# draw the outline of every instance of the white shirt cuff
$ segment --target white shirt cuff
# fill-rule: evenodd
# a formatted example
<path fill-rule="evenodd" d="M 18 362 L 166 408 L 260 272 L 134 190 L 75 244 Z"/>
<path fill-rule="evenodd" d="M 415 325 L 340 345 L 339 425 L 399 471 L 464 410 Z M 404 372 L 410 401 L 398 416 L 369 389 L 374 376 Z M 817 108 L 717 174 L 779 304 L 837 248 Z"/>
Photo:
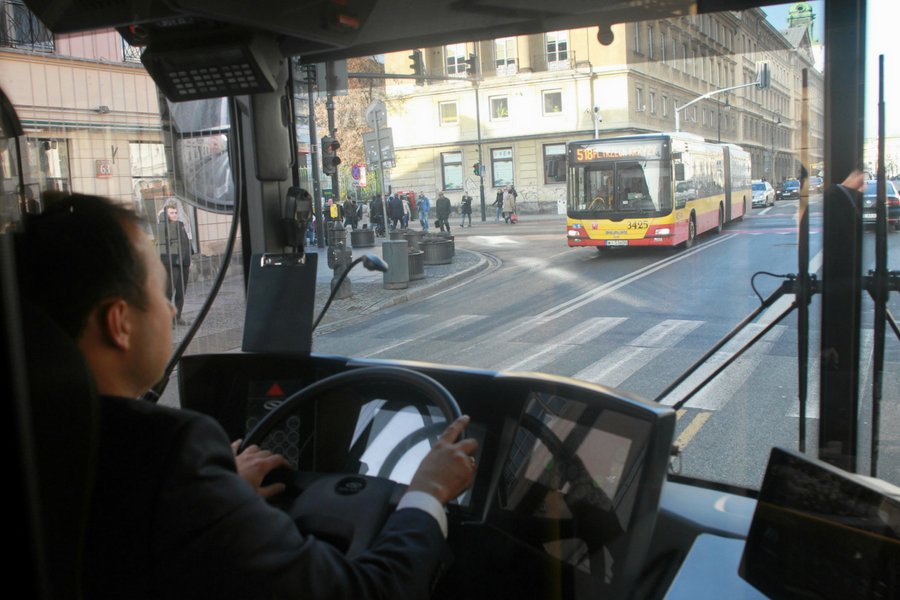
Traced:
<path fill-rule="evenodd" d="M 448 532 L 447 518 L 442 505 L 435 497 L 425 492 L 419 491 L 407 491 L 401 498 L 396 509 L 413 508 L 418 509 L 426 512 L 435 518 L 442 532 L 444 538 L 446 539 Z"/>

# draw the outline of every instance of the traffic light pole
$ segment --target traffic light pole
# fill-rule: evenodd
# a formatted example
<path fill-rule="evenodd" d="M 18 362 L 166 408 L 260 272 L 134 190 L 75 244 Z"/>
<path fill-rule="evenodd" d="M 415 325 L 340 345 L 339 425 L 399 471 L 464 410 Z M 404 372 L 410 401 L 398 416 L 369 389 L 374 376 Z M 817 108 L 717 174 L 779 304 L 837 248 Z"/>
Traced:
<path fill-rule="evenodd" d="M 315 140 L 317 140 L 316 121 L 313 107 L 315 101 L 314 97 L 315 65 L 307 65 L 307 85 L 308 103 L 311 115 L 309 120 L 311 157 L 311 177 L 313 185 L 314 210 L 316 219 L 315 228 L 317 248 L 325 248 L 325 233 L 322 203 L 321 185 L 319 179 L 319 154 Z"/>
<path fill-rule="evenodd" d="M 329 134 L 331 137 L 336 139 L 336 131 L 334 119 L 334 110 L 335 106 L 332 93 L 327 93 L 326 105 Z M 340 202 L 339 175 L 336 167 L 331 176 L 332 183 L 333 201 L 338 205 Z"/>
<path fill-rule="evenodd" d="M 484 166 L 482 154 L 482 143 L 480 121 L 479 80 L 474 80 L 475 88 L 476 116 L 477 143 L 477 147 L 479 171 L 480 195 L 481 215 L 481 222 L 486 221 L 486 207 L 484 181 L 483 173 L 484 171 Z"/>

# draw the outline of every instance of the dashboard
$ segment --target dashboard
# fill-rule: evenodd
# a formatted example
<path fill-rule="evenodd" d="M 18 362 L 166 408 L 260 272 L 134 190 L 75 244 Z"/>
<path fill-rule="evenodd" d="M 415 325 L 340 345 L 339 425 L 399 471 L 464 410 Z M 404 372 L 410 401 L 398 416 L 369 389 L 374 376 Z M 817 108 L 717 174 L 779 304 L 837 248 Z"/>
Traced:
<path fill-rule="evenodd" d="M 360 361 L 328 356 L 281 356 L 262 354 L 188 355 L 181 360 L 179 382 L 183 407 L 209 414 L 221 422 L 232 439 L 244 438 L 264 419 L 308 385 L 342 373 L 378 366 L 413 371 L 431 378 L 447 389 L 472 421 L 465 435 L 479 440 L 475 485 L 448 506 L 449 542 L 457 559 L 438 587 L 435 596 L 482 596 L 491 592 L 506 597 L 545 597 L 550 589 L 564 590 L 563 597 L 601 594 L 605 597 L 625 597 L 641 574 L 657 515 L 675 427 L 675 412 L 602 387 L 553 376 L 481 371 L 410 362 Z M 261 446 L 285 455 L 297 472 L 349 476 L 406 484 L 447 423 L 447 416 L 413 388 L 374 377 L 337 389 L 331 389 L 279 415 L 277 424 L 266 430 Z M 329 521 L 358 513 L 355 509 L 332 510 Z M 329 497 L 320 504 L 334 504 L 342 499 Z"/>

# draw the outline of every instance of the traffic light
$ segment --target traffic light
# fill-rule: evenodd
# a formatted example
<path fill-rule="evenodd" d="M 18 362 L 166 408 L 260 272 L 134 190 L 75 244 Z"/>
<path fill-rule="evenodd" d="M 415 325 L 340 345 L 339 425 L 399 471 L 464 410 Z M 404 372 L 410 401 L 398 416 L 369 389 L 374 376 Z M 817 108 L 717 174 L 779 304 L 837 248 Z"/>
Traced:
<path fill-rule="evenodd" d="M 480 170 L 481 172 L 480 166 L 481 166 L 479 162 L 475 162 L 473 166 L 473 173 L 476 175 L 481 175 Z"/>
<path fill-rule="evenodd" d="M 338 166 L 341 162 L 341 158 L 337 156 L 337 151 L 340 147 L 340 143 L 334 138 L 330 136 L 325 136 L 321 138 L 322 160 L 322 167 L 324 175 L 334 175 L 337 171 Z"/>
<path fill-rule="evenodd" d="M 477 71 L 476 65 L 477 63 L 477 58 L 475 54 L 469 54 L 468 58 L 464 62 L 466 65 L 466 72 L 471 75 L 475 75 Z"/>
<path fill-rule="evenodd" d="M 410 68 L 416 76 L 416 85 L 424 85 L 425 82 L 424 77 L 424 69 L 423 54 L 421 50 L 415 50 L 409 56 L 410 61 L 411 59 Z"/>

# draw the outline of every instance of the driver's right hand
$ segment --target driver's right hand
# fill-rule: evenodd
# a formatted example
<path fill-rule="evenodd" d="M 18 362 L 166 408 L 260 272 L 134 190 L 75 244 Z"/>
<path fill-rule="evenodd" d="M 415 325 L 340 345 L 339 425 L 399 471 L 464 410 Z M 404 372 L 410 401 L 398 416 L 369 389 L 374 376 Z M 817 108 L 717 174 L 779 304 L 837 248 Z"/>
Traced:
<path fill-rule="evenodd" d="M 443 432 L 438 441 L 422 461 L 409 485 L 409 491 L 421 491 L 433 496 L 443 505 L 455 498 L 472 485 L 476 470 L 474 455 L 478 447 L 478 442 L 470 437 L 456 442 L 471 419 L 466 414 L 457 419 Z"/>

